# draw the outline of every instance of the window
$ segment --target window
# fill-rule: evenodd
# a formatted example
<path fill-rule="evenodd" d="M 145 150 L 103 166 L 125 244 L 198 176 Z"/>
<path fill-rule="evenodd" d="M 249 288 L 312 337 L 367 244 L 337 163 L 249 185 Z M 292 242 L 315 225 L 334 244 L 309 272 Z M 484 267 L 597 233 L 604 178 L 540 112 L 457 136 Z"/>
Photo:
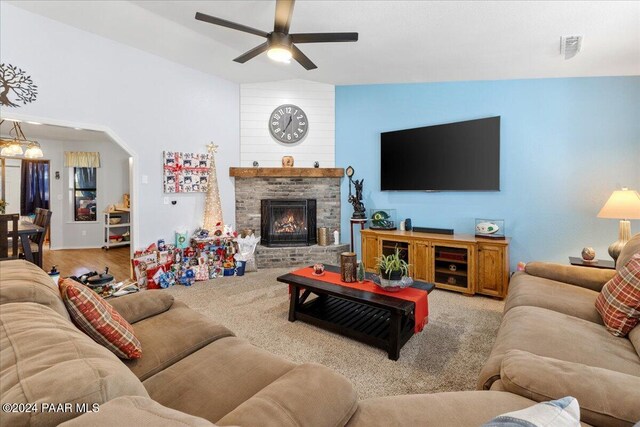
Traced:
<path fill-rule="evenodd" d="M 96 168 L 73 167 L 73 196 L 75 217 L 75 221 L 97 221 L 96 205 L 97 189 L 96 182 Z"/>

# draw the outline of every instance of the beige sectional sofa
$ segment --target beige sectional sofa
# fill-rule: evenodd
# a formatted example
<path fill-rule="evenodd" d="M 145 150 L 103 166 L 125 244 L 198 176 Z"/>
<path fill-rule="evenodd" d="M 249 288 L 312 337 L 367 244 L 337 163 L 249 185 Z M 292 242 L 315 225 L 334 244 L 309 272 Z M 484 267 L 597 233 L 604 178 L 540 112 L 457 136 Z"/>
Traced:
<path fill-rule="evenodd" d="M 165 292 L 152 291 L 111 299 L 111 303 L 133 326 L 144 350 L 141 359 L 123 361 L 79 330 L 70 320 L 57 288 L 44 272 L 32 264 L 18 260 L 0 262 L 0 402 L 14 406 L 0 415 L 0 424 L 45 426 L 61 424 L 82 426 L 145 425 L 242 426 L 398 426 L 402 425 L 449 426 L 477 426 L 502 413 L 525 408 L 536 402 L 515 394 L 499 391 L 474 391 L 379 398 L 359 402 L 351 384 L 346 378 L 326 367 L 315 364 L 295 364 L 258 348 L 237 337 L 228 329 L 195 312 Z M 86 411 L 99 403 L 99 412 Z"/>
<path fill-rule="evenodd" d="M 536 262 L 527 264 L 525 271 L 516 273 L 511 280 L 503 317 L 495 344 L 478 380 L 478 389 L 504 390 L 522 395 L 537 401 L 546 401 L 569 395 L 576 397 L 580 404 L 582 420 L 592 425 L 605 426 L 631 426 L 640 420 L 640 327 L 633 328 L 628 337 L 615 337 L 607 331 L 594 305 L 601 287 L 614 275 L 616 271 Z M 640 252 L 640 233 L 624 246 L 616 267 L 621 268 L 634 254 Z"/>

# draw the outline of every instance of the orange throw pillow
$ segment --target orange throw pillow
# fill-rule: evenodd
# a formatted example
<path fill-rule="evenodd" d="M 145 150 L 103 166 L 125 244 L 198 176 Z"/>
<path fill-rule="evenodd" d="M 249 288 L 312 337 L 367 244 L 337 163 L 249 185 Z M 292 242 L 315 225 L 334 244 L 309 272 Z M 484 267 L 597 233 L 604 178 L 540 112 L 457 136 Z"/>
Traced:
<path fill-rule="evenodd" d="M 614 277 L 605 284 L 597 298 L 595 304 L 597 310 L 600 314 L 607 329 L 611 333 L 616 336 L 625 337 L 640 321 L 640 253 L 636 253 L 616 274 Z"/>
<path fill-rule="evenodd" d="M 62 281 L 60 288 L 62 298 L 73 321 L 83 332 L 90 336 L 93 340 L 107 348 L 119 357 L 125 359 L 133 359 L 140 358 L 142 354 L 140 341 L 135 337 L 133 327 L 104 299 L 86 286 L 68 278 Z"/>

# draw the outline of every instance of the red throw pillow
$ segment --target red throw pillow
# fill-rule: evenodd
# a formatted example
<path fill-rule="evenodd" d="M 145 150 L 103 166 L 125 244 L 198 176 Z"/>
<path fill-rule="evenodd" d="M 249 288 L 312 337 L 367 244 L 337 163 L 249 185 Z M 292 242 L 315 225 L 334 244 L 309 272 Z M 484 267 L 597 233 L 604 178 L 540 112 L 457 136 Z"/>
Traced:
<path fill-rule="evenodd" d="M 607 329 L 611 333 L 616 336 L 625 337 L 640 321 L 640 253 L 636 253 L 616 274 L 614 277 L 605 284 L 597 298 L 595 305 L 597 310 L 600 314 Z"/>
<path fill-rule="evenodd" d="M 122 359 L 133 359 L 140 358 L 142 354 L 140 341 L 135 337 L 133 327 L 104 299 L 86 286 L 68 278 L 63 280 L 60 286 L 61 294 L 70 316 L 79 328 L 97 342 L 105 347 Z"/>

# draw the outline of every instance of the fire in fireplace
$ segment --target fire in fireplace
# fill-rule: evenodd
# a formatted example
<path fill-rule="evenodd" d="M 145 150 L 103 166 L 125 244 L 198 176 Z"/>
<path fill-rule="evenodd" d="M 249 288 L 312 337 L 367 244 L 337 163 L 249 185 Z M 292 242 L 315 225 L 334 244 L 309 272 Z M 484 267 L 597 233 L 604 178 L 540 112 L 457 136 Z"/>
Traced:
<path fill-rule="evenodd" d="M 310 199 L 280 200 L 273 199 L 261 200 L 261 244 L 268 246 L 306 246 L 316 244 L 316 199 Z"/>

